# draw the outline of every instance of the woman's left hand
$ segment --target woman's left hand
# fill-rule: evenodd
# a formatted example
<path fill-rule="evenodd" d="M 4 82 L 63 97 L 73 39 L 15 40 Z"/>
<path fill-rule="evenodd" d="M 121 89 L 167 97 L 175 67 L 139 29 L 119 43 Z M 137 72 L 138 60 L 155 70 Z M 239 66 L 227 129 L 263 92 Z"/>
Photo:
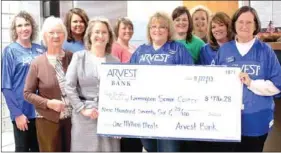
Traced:
<path fill-rule="evenodd" d="M 250 86 L 252 80 L 247 73 L 241 72 L 239 75 L 241 82 L 247 86 Z"/>

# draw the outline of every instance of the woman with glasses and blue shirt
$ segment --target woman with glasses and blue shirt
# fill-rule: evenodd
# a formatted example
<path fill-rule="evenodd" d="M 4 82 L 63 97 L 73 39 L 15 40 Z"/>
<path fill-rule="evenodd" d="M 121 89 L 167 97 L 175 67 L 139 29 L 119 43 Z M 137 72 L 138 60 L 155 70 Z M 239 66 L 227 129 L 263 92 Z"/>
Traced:
<path fill-rule="evenodd" d="M 148 44 L 144 44 L 138 47 L 131 57 L 130 62 L 131 64 L 160 65 L 184 65 L 193 64 L 193 60 L 191 56 L 188 51 L 182 43 L 176 42 L 172 39 L 173 31 L 173 26 L 172 21 L 169 16 L 164 13 L 157 12 L 152 16 L 150 18 L 147 27 L 147 32 Z M 147 152 L 157 152 L 161 151 L 168 152 L 175 152 L 180 151 L 180 145 L 181 141 L 177 140 L 157 139 L 141 139 L 143 145 Z"/>
<path fill-rule="evenodd" d="M 281 87 L 281 68 L 277 58 L 274 52 L 270 46 L 256 38 L 256 36 L 260 31 L 261 27 L 259 18 L 255 9 L 248 6 L 243 6 L 235 12 L 232 18 L 232 30 L 236 35 L 235 40 L 226 43 L 220 47 L 216 61 L 216 65 L 224 65 L 232 67 L 240 67 L 242 71 L 239 76 L 243 84 L 243 99 L 242 122 L 242 133 L 241 142 L 236 144 L 235 151 L 242 152 L 262 152 L 263 150 L 264 144 L 274 122 L 274 101 L 273 96 L 280 93 Z"/>

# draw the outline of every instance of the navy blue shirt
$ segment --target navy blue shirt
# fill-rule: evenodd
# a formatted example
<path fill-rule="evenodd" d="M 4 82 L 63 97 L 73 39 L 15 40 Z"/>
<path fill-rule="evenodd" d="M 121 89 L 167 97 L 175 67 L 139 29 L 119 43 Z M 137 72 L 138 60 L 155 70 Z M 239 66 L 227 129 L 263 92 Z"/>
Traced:
<path fill-rule="evenodd" d="M 25 81 L 26 76 L 28 72 L 31 61 L 37 56 L 41 54 L 45 51 L 40 45 L 33 43 L 31 48 L 25 48 L 18 43 L 14 42 L 7 46 L 2 53 L 2 91 L 4 95 L 6 99 L 6 101 L 10 114 L 11 120 L 15 120 L 15 117 L 20 116 L 18 115 L 24 114 L 28 118 L 35 118 L 35 110 L 33 105 L 24 100 L 23 92 Z M 12 95 L 8 93 L 13 93 Z M 9 91 L 7 92 L 3 92 L 4 91 Z"/>
<path fill-rule="evenodd" d="M 156 50 L 154 49 L 152 45 L 150 45 L 144 44 L 138 47 L 131 57 L 130 62 L 130 63 L 139 64 L 150 65 L 179 64 L 193 64 L 193 60 L 192 57 L 188 51 L 183 44 L 173 41 L 169 41 L 171 42 L 166 42 L 163 46 Z"/>
<path fill-rule="evenodd" d="M 199 63 L 197 64 L 204 65 L 209 65 L 213 64 L 211 65 L 215 64 L 215 58 L 217 54 L 217 50 L 213 50 L 210 45 L 211 44 L 205 44 L 201 49 L 199 55 Z"/>
<path fill-rule="evenodd" d="M 234 40 L 224 44 L 220 48 L 218 52 L 218 56 L 216 58 L 216 65 L 224 65 L 236 67 L 240 67 L 242 70 L 242 72 L 248 73 L 251 79 L 256 80 L 256 79 L 269 80 L 281 91 L 281 68 L 277 58 L 274 52 L 271 47 L 267 44 L 256 39 L 252 47 L 247 54 L 243 56 L 240 54 L 236 46 L 236 42 Z M 247 88 L 246 85 L 243 85 L 243 99 L 244 109 L 242 112 L 242 135 L 247 136 L 260 136 L 265 134 L 269 132 L 273 124 L 274 112 L 274 101 L 273 96 L 263 96 L 257 95 Z"/>

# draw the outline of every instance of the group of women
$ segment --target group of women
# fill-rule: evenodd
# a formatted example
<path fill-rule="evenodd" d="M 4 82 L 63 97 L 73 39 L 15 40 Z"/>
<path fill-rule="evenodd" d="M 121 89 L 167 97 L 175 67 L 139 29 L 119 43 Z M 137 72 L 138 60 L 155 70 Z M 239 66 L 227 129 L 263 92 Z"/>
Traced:
<path fill-rule="evenodd" d="M 37 34 L 37 25 L 29 13 L 22 11 L 16 15 L 11 25 L 11 36 L 13 42 L 4 49 L 2 59 L 2 90 L 9 108 L 14 129 L 16 151 L 68 152 L 73 151 L 103 151 L 140 152 L 144 149 L 149 152 L 175 151 L 262 151 L 265 141 L 274 121 L 273 116 L 274 107 L 273 96 L 279 94 L 281 89 L 281 68 L 276 56 L 270 46 L 262 42 L 255 37 L 259 32 L 261 27 L 259 19 L 255 10 L 247 5 L 238 9 L 231 19 L 226 13 L 218 12 L 210 16 L 210 12 L 201 7 L 194 10 L 192 16 L 185 6 L 176 7 L 170 16 L 162 12 L 157 12 L 150 17 L 147 26 L 147 43 L 137 47 L 129 43 L 135 30 L 130 18 L 119 18 L 113 30 L 106 18 L 95 18 L 90 20 L 85 11 L 79 8 L 74 8 L 69 11 L 64 18 L 64 22 L 59 18 L 51 16 L 44 20 L 40 35 L 43 46 L 33 43 Z M 97 121 L 99 114 L 98 108 L 99 98 L 99 87 L 101 63 L 119 63 L 157 65 L 173 64 L 178 65 L 218 65 L 237 66 L 242 68 L 240 78 L 243 85 L 242 138 L 240 143 L 228 142 L 185 141 L 179 140 L 104 137 L 97 135 Z"/>

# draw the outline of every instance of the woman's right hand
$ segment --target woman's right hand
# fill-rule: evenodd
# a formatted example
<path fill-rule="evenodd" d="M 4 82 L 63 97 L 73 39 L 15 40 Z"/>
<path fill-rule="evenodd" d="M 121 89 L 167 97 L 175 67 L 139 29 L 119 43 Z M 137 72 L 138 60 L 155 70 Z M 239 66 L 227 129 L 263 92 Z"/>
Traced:
<path fill-rule="evenodd" d="M 90 117 L 92 119 L 96 119 L 98 116 L 98 110 L 96 108 L 92 108 L 90 109 L 85 109 L 81 110 L 81 114 L 87 117 Z"/>
<path fill-rule="evenodd" d="M 48 100 L 47 105 L 48 108 L 55 110 L 55 111 L 60 112 L 64 111 L 65 105 L 62 101 L 54 99 L 50 100 Z"/>

